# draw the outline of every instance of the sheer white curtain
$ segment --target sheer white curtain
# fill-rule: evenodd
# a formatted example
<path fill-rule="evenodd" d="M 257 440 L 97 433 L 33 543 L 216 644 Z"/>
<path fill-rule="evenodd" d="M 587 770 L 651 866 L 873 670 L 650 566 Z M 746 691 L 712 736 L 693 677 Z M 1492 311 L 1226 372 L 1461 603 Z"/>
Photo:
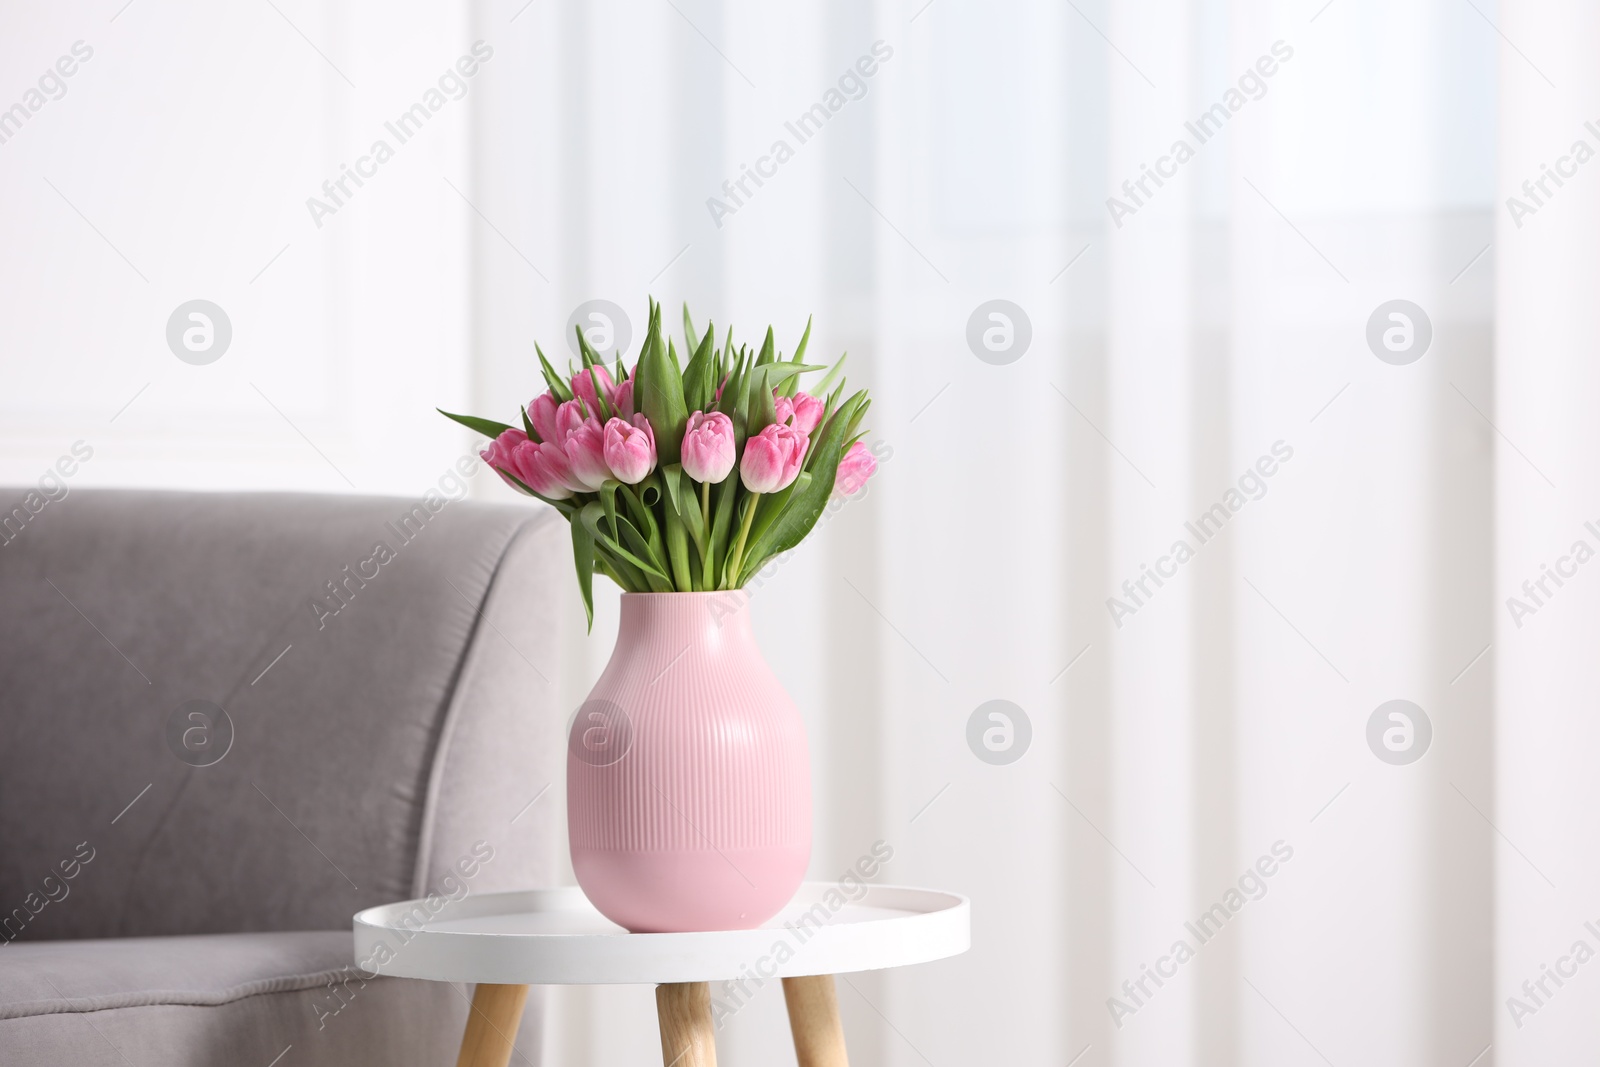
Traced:
<path fill-rule="evenodd" d="M 1578 139 L 1600 149 L 1592 126 L 1600 84 L 1579 43 L 1600 31 L 1593 8 L 1572 4 L 1514 4 L 1506 10 L 1502 29 L 1527 55 L 1502 59 L 1501 116 L 1520 115 L 1520 121 L 1502 121 L 1498 177 L 1503 197 L 1514 197 L 1537 212 L 1514 222 L 1508 207 L 1497 216 L 1496 404 L 1505 446 L 1496 453 L 1497 552 L 1496 665 L 1498 827 L 1503 833 L 1496 864 L 1497 1044 L 1504 1064 L 1542 1064 L 1565 1058 L 1587 1041 L 1598 1000 L 1587 962 L 1600 946 L 1593 896 L 1600 870 L 1585 843 L 1593 839 L 1600 802 L 1588 763 L 1600 740 L 1596 730 L 1595 597 L 1584 568 L 1558 586 L 1545 569 L 1571 572 L 1580 539 L 1592 553 L 1600 541 L 1588 524 L 1597 523 L 1596 426 L 1590 410 L 1598 389 L 1593 295 L 1600 275 L 1593 238 L 1600 224 L 1600 192 L 1584 173 L 1560 186 L 1547 179 L 1536 200 L 1522 186 L 1544 177 L 1545 167 L 1567 170 Z M 1509 597 L 1523 605 L 1514 615 Z"/>
<path fill-rule="evenodd" d="M 596 296 L 636 309 L 645 293 L 748 328 L 817 316 L 817 352 L 851 351 L 857 380 L 874 386 L 873 437 L 892 450 L 873 488 L 762 588 L 757 613 L 773 661 L 810 715 L 819 800 L 815 878 L 828 878 L 880 838 L 896 848 L 888 879 L 958 887 L 976 900 L 974 951 L 962 959 L 902 973 L 856 977 L 840 991 L 852 1043 L 863 1062 L 1239 1063 L 1472 1061 L 1492 1041 L 1495 864 L 1489 718 L 1494 389 L 1490 366 L 1496 34 L 1489 9 L 1126 3 L 980 5 L 936 3 L 758 11 L 707 4 L 530 9 L 519 24 L 550 60 L 486 126 L 527 130 L 542 154 L 501 139 L 477 173 L 485 201 L 524 212 L 553 282 L 529 281 L 488 235 L 479 252 L 510 269 L 507 283 L 480 287 L 475 317 L 498 342 L 480 358 L 480 402 L 533 386 L 522 338 Z M 620 1063 L 653 1049 L 644 990 L 571 993 L 558 1040 L 566 1058 Z M 705 203 L 744 172 L 878 40 L 893 53 L 852 99 L 719 226 Z M 1368 717 L 1393 698 L 1420 705 L 1434 727 L 1430 753 L 1410 766 L 1384 764 L 1367 745 Z M 1365 341 L 1368 316 L 1394 298 L 1424 307 L 1434 336 L 1425 358 L 1401 367 L 1380 361 Z M 968 716 L 995 698 L 1020 705 L 1033 727 L 1027 756 L 1005 767 L 979 761 L 965 742 Z M 1026 310 L 1033 342 L 1014 364 L 982 363 L 964 340 L 973 309 L 999 297 Z M 730 1022 L 721 1040 L 728 1062 L 784 1062 L 781 997 L 768 989 Z M 1233 89 L 1244 102 L 1212 139 L 1185 129 Z M 1204 943 L 1185 926 L 1232 899 L 1244 901 Z M 1222 503 L 1227 527 L 1203 543 L 1184 526 Z M 608 648 L 603 625 L 591 643 L 591 671 Z M 1137 209 L 1113 222 L 1108 194 Z M 1182 138 L 1194 158 L 1161 161 Z"/>

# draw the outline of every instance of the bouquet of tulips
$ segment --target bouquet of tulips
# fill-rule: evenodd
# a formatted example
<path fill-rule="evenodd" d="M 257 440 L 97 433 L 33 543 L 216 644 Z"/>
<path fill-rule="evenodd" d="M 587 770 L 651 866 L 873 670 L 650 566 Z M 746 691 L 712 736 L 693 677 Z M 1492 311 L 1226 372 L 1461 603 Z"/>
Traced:
<path fill-rule="evenodd" d="M 700 335 L 683 307 L 687 363 L 681 363 L 673 340 L 663 338 L 660 305 L 651 300 L 646 337 L 631 373 L 618 357 L 613 375 L 577 328 L 582 367 L 563 379 L 535 345 L 548 390 L 521 410 L 521 427 L 440 411 L 448 417 L 494 440 L 479 454 L 509 485 L 558 509 L 570 522 L 578 581 L 592 626 L 592 579 L 596 569 L 630 592 L 689 592 L 739 589 L 771 558 L 794 547 L 811 531 L 832 495 L 857 493 L 877 466 L 858 429 L 870 403 L 864 389 L 844 398 L 843 357 L 832 368 L 804 363 L 811 322 L 788 360 L 776 350 L 770 326 L 759 351 L 734 344 L 731 328 L 719 348 L 712 324 Z M 827 372 L 810 393 L 799 389 L 803 374 Z"/>

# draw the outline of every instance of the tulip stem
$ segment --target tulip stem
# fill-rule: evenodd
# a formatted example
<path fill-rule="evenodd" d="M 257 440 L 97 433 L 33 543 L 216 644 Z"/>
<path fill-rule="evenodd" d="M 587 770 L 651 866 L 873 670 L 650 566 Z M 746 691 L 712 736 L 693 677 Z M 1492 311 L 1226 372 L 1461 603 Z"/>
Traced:
<path fill-rule="evenodd" d="M 710 482 L 702 482 L 701 487 L 702 528 L 709 540 L 711 527 L 710 508 Z"/>
<path fill-rule="evenodd" d="M 739 533 L 727 563 L 724 586 L 729 589 L 736 588 L 739 576 L 743 553 L 758 501 L 761 494 L 752 492 L 749 497 Z"/>

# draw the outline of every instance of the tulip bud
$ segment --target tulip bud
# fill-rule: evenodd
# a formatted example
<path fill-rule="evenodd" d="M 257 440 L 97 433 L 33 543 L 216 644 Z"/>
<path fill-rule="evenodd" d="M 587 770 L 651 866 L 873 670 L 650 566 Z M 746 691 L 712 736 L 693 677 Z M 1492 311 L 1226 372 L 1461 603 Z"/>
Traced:
<path fill-rule="evenodd" d="M 559 446 L 564 446 L 567 437 L 584 423 L 586 418 L 591 417 L 582 400 L 576 399 L 559 404 L 556 411 L 554 436 L 550 440 Z"/>
<path fill-rule="evenodd" d="M 596 364 L 593 368 L 586 369 L 573 376 L 570 383 L 574 397 L 585 402 L 590 417 L 598 417 L 601 410 L 598 402 L 595 378 L 599 379 L 600 391 L 599 395 L 604 395 L 608 404 L 612 401 L 615 387 L 609 374 L 603 365 Z"/>
<path fill-rule="evenodd" d="M 834 488 L 834 496 L 849 496 L 859 491 L 877 468 L 876 460 L 861 441 L 856 441 L 847 451 L 840 461 L 837 470 Z"/>
<path fill-rule="evenodd" d="M 552 392 L 547 391 L 534 399 L 528 406 L 529 417 L 540 440 L 559 444 L 557 429 L 557 413 L 559 402 Z"/>
<path fill-rule="evenodd" d="M 719 412 L 704 413 L 697 411 L 688 420 L 681 450 L 682 469 L 692 480 L 709 483 L 719 483 L 727 477 L 737 459 L 733 423 L 727 415 Z"/>
<path fill-rule="evenodd" d="M 634 380 L 630 378 L 618 385 L 608 399 L 612 406 L 614 415 L 630 421 L 635 413 L 634 404 Z"/>
<path fill-rule="evenodd" d="M 507 472 L 520 478 L 513 462 L 514 451 L 517 446 L 528 441 L 526 433 L 522 429 L 508 428 L 492 441 L 479 454 L 484 463 L 489 466 L 512 488 L 519 488 L 507 476 Z"/>
<path fill-rule="evenodd" d="M 791 425 L 802 433 L 810 435 L 820 422 L 824 412 L 824 402 L 803 392 L 797 392 L 792 401 L 792 407 L 794 420 Z"/>
<path fill-rule="evenodd" d="M 771 493 L 784 489 L 794 481 L 800 472 L 809 443 L 808 437 L 791 426 L 774 423 L 746 441 L 744 454 L 740 466 L 741 479 L 746 489 L 755 494 Z"/>
<path fill-rule="evenodd" d="M 619 481 L 632 485 L 642 481 L 655 467 L 657 456 L 653 432 L 650 423 L 642 414 L 635 414 L 632 424 L 614 416 L 605 424 L 603 440 L 603 455 L 605 463 Z"/>
<path fill-rule="evenodd" d="M 514 459 L 518 475 L 530 489 L 549 499 L 564 499 L 585 488 L 574 477 L 562 447 L 549 442 L 535 444 L 531 441 L 517 447 Z"/>
<path fill-rule="evenodd" d="M 598 419 L 588 418 L 566 436 L 563 447 L 573 478 L 586 491 L 597 491 L 612 474 L 604 458 L 604 434 Z"/>

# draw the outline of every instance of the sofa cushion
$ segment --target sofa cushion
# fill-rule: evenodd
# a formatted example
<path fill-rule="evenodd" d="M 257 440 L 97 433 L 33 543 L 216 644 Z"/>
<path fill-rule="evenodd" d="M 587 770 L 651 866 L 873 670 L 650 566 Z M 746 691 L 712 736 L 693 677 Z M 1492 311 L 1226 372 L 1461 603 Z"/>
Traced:
<path fill-rule="evenodd" d="M 352 966 L 352 938 L 348 930 L 138 938 L 7 944 L 0 948 L 0 1057 L 8 1067 L 126 1067 L 133 1065 L 289 1067 L 317 1063 L 435 1066 L 454 1062 L 472 989 L 455 984 L 363 976 Z M 535 1041 L 538 1025 L 529 1025 L 523 1040 Z M 537 1063 L 537 1054 L 517 1060 Z"/>

